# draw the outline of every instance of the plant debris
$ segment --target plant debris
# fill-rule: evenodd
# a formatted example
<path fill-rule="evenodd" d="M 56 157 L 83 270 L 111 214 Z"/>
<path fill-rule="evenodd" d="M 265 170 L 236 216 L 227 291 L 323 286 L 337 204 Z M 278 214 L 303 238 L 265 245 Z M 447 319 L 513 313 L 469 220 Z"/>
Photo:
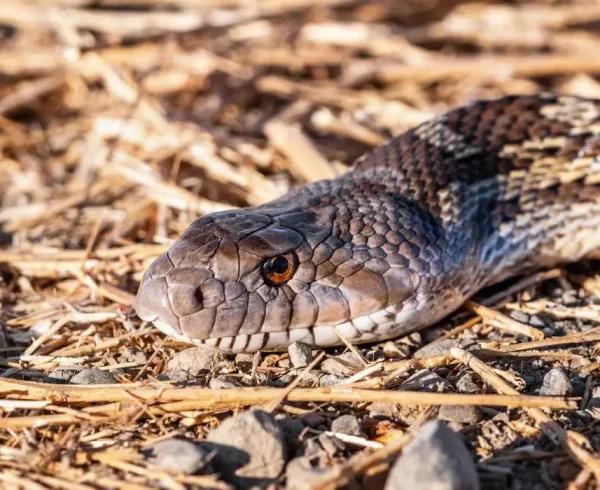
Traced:
<path fill-rule="evenodd" d="M 415 463 L 470 456 L 473 466 L 424 474 L 440 483 L 460 480 L 485 489 L 600 489 L 600 266 L 592 260 L 519 278 L 480 293 L 455 314 L 425 331 L 384 343 L 320 350 L 294 344 L 289 353 L 215 354 L 172 340 L 138 319 L 131 306 L 144 270 L 199 216 L 216 211 L 264 203 L 303 183 L 342 174 L 360 154 L 409 128 L 451 108 L 479 98 L 548 91 L 600 98 L 600 5 L 592 0 L 485 2 L 450 0 L 258 0 L 14 0 L 0 5 L 0 487 L 12 489 L 174 489 L 253 487 L 330 489 L 354 483 L 363 488 L 406 488 L 386 477 L 398 473 L 423 441 L 441 451 Z M 432 432 L 448 435 L 431 440 Z"/>

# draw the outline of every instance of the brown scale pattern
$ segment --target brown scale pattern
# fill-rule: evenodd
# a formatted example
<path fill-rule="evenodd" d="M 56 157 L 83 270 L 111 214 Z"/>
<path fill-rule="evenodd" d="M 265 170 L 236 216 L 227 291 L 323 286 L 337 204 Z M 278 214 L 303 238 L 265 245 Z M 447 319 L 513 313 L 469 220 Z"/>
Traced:
<path fill-rule="evenodd" d="M 482 286 L 504 278 L 520 270 L 574 260 L 600 245 L 600 102 L 572 97 L 536 96 L 515 96 L 461 107 L 409 131 L 359 158 L 351 172 L 334 180 L 317 182 L 294 190 L 285 197 L 262 206 L 207 216 L 195 221 L 177 243 L 149 269 L 137 296 L 137 312 L 173 336 L 227 350 L 254 351 L 263 348 L 282 348 L 294 340 L 321 346 L 341 343 L 332 327 L 337 326 L 350 341 L 359 342 L 388 338 L 429 325 L 451 311 Z M 265 260 L 291 251 L 298 257 L 298 267 L 289 283 L 276 287 L 266 283 L 261 271 Z"/>

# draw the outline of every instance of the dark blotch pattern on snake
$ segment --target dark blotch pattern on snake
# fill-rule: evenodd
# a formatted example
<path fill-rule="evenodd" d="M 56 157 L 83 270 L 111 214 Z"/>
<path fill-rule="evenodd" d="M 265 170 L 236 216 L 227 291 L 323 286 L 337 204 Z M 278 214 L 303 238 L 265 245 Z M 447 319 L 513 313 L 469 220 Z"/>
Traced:
<path fill-rule="evenodd" d="M 396 337 L 431 325 L 453 311 L 478 290 L 520 272 L 577 260 L 600 246 L 600 101 L 550 95 L 546 96 L 512 96 L 459 108 L 414 128 L 360 157 L 350 172 L 335 179 L 311 183 L 265 205 L 204 216 L 193 223 L 180 239 L 149 268 L 140 287 L 135 304 L 138 315 L 174 338 L 226 351 L 241 352 L 281 349 L 297 341 L 320 347 L 340 345 L 340 334 L 354 344 Z"/>

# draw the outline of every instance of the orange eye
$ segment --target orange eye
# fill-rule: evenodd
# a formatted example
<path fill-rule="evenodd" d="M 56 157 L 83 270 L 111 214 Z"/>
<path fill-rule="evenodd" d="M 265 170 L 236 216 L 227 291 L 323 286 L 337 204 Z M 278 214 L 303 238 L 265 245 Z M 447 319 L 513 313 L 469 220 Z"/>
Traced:
<path fill-rule="evenodd" d="M 286 254 L 273 257 L 268 259 L 263 263 L 262 270 L 266 283 L 272 286 L 281 286 L 291 279 L 297 269 L 298 263 L 298 259 L 295 253 L 291 252 Z"/>

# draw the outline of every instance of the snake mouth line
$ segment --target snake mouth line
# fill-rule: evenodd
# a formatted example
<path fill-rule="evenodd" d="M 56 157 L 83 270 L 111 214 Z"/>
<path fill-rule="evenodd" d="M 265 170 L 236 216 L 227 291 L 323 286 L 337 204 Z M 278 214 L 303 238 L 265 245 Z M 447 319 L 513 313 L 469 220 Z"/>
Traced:
<path fill-rule="evenodd" d="M 218 337 L 202 339 L 194 338 L 176 332 L 171 325 L 156 318 L 152 323 L 164 334 L 177 340 L 216 351 L 227 353 L 253 353 L 259 351 L 284 351 L 291 343 L 300 342 L 318 348 L 338 346 L 343 344 L 342 336 L 356 344 L 383 340 L 399 335 L 393 328 L 394 322 L 388 322 L 371 331 L 360 331 L 350 321 L 336 326 L 331 325 L 300 328 L 275 332 L 263 332 L 251 334 L 242 334 L 234 336 Z M 387 334 L 381 332 L 387 330 Z"/>

